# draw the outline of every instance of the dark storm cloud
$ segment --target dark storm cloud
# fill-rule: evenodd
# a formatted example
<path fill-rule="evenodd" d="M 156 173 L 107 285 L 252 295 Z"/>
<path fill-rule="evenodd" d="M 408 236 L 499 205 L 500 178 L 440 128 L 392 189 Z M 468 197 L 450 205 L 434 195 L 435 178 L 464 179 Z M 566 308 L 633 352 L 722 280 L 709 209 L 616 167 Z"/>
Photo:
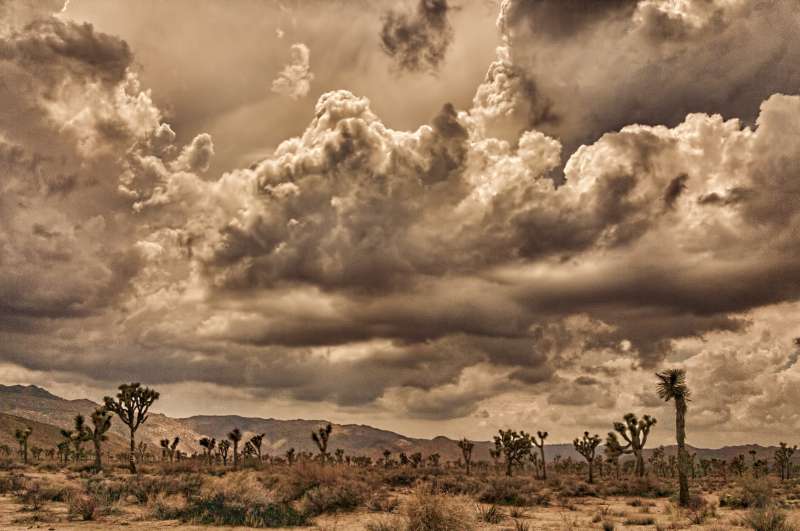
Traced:
<path fill-rule="evenodd" d="M 447 0 L 419 0 L 414 12 L 397 11 L 392 10 L 383 15 L 383 24 L 380 34 L 382 47 L 386 54 L 393 58 L 399 68 L 410 72 L 429 71 L 435 72 L 444 60 L 453 38 L 453 30 L 448 20 L 449 7 Z"/>
<path fill-rule="evenodd" d="M 540 122 L 540 129 L 563 140 L 568 150 L 592 141 L 604 133 L 631 123 L 676 125 L 690 112 L 720 113 L 727 117 L 739 117 L 749 121 L 755 118 L 760 102 L 776 92 L 793 93 L 800 84 L 800 75 L 790 66 L 800 60 L 800 43 L 794 36 L 800 21 L 794 0 L 777 0 L 764 4 L 757 2 L 689 1 L 673 9 L 668 2 L 557 0 L 505 0 L 498 25 L 508 44 L 512 61 L 539 90 L 533 101 L 543 100 L 550 103 L 554 114 L 561 118 L 557 123 Z M 745 41 L 751 44 L 746 54 L 742 51 Z"/>

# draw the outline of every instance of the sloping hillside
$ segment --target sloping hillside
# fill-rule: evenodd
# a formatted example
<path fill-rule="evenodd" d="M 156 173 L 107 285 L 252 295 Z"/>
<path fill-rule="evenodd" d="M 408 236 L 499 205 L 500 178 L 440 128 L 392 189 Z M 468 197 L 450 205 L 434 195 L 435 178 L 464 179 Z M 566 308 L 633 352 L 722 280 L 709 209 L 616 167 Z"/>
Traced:
<path fill-rule="evenodd" d="M 80 413 L 88 417 L 100 405 L 89 400 L 66 400 L 56 396 L 37 386 L 0 386 L 0 412 L 21 417 L 60 428 L 71 428 L 75 414 Z M 145 441 L 157 452 L 158 442 L 163 438 L 180 437 L 182 441 L 180 449 L 188 452 L 199 451 L 198 441 L 201 435 L 187 428 L 184 423 L 161 414 L 151 414 L 147 422 L 141 426 L 137 433 L 138 440 Z M 112 421 L 111 434 L 127 441 L 129 437 L 127 427 L 117 420 Z"/>

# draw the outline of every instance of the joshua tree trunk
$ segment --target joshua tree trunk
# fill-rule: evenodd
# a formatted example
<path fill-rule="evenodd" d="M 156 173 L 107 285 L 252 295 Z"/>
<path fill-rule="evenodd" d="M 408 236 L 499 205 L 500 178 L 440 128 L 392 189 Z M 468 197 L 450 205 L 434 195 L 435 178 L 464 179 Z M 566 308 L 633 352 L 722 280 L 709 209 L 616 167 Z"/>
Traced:
<path fill-rule="evenodd" d="M 541 476 L 543 480 L 547 480 L 546 465 L 544 448 L 544 444 L 542 444 L 539 448 L 540 453 L 541 457 Z"/>
<path fill-rule="evenodd" d="M 676 435 L 678 451 L 679 496 L 679 506 L 686 507 L 689 503 L 689 492 L 687 468 L 688 462 L 688 455 L 685 446 L 685 417 L 687 408 L 685 400 L 683 397 L 675 399 L 676 409 Z"/>
<path fill-rule="evenodd" d="M 130 442 L 129 465 L 129 469 L 132 474 L 137 474 L 135 453 L 136 452 L 135 437 L 135 431 L 132 429 L 130 429 Z"/>
<path fill-rule="evenodd" d="M 641 450 L 634 450 L 635 460 L 636 464 L 635 465 L 635 472 L 638 477 L 643 477 L 645 473 L 645 468 L 643 456 Z"/>
<path fill-rule="evenodd" d="M 588 461 L 589 482 L 590 484 L 594 483 L 593 468 L 593 460 Z"/>
<path fill-rule="evenodd" d="M 94 467 L 96 472 L 102 471 L 101 448 L 101 444 L 99 439 L 95 437 L 93 440 L 95 451 L 95 462 Z"/>
<path fill-rule="evenodd" d="M 512 461 L 511 459 L 507 459 L 506 462 L 506 476 L 511 477 L 512 475 Z"/>
<path fill-rule="evenodd" d="M 469 459 L 465 461 L 466 475 L 470 476 L 471 466 L 470 468 L 471 463 Z"/>

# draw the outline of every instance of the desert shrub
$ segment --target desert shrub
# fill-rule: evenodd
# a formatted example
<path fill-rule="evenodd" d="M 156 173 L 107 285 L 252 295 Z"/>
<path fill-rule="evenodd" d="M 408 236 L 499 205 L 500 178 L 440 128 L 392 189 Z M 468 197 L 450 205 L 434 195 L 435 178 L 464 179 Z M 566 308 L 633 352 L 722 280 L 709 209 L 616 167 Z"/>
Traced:
<path fill-rule="evenodd" d="M 351 511 L 355 509 L 366 501 L 368 492 L 365 483 L 351 480 L 345 480 L 334 484 L 323 484 L 306 491 L 301 501 L 301 505 L 304 512 L 310 515 L 317 515 L 330 512 Z"/>
<path fill-rule="evenodd" d="M 424 489 L 418 489 L 409 501 L 405 509 L 407 520 L 407 531 L 469 531 L 475 528 L 474 516 L 465 510 L 464 506 L 451 497 L 445 495 L 433 494 L 429 491 Z"/>
<path fill-rule="evenodd" d="M 98 512 L 98 500 L 93 496 L 87 493 L 79 492 L 81 493 L 72 493 L 67 500 L 67 507 L 69 516 L 73 517 L 77 517 L 85 521 L 94 520 Z"/>
<path fill-rule="evenodd" d="M 141 503 L 146 503 L 160 494 L 173 495 L 181 494 L 187 497 L 197 494 L 203 484 L 203 476 L 199 474 L 185 474 L 187 475 L 163 476 L 148 476 L 140 475 L 133 479 L 120 484 L 109 484 L 109 491 L 115 499 L 125 496 L 132 495 Z"/>
<path fill-rule="evenodd" d="M 275 502 L 263 486 L 251 473 L 241 472 L 227 475 L 221 478 L 210 478 L 203 486 L 197 496 L 191 497 L 179 518 L 196 523 L 214 525 L 226 525 L 258 527 L 277 527 L 299 525 L 306 523 L 307 519 L 306 515 L 296 510 L 287 503 Z"/>
<path fill-rule="evenodd" d="M 402 468 L 390 469 L 383 474 L 383 482 L 387 485 L 393 487 L 406 487 L 414 485 L 421 475 L 414 469 Z"/>
<path fill-rule="evenodd" d="M 702 496 L 695 495 L 690 497 L 687 509 L 688 517 L 691 523 L 697 525 L 703 525 L 708 519 L 716 516 L 716 507 Z"/>
<path fill-rule="evenodd" d="M 771 504 L 773 497 L 772 484 L 768 478 L 763 477 L 761 478 L 749 478 L 745 481 L 741 481 L 737 487 L 731 492 L 723 493 L 720 497 L 720 506 L 734 508 L 764 508 Z"/>
<path fill-rule="evenodd" d="M 503 520 L 504 516 L 495 504 L 487 508 L 482 507 L 481 505 L 477 505 L 476 509 L 479 520 L 491 524 L 498 524 Z"/>
<path fill-rule="evenodd" d="M 27 485 L 28 480 L 23 474 L 15 473 L 14 473 L 0 477 L 0 494 L 13 494 L 18 496 L 23 492 Z"/>
<path fill-rule="evenodd" d="M 170 520 L 183 518 L 186 513 L 188 505 L 186 498 L 182 494 L 168 495 L 160 492 L 149 504 L 149 511 L 153 518 L 160 520 Z"/>
<path fill-rule="evenodd" d="M 565 497 L 593 497 L 597 496 L 597 489 L 593 486 L 583 481 L 567 480 L 562 483 L 558 493 Z"/>
<path fill-rule="evenodd" d="M 434 478 L 431 483 L 431 488 L 443 494 L 458 495 L 475 495 L 481 492 L 484 486 L 484 483 L 473 477 L 447 475 Z"/>
<path fill-rule="evenodd" d="M 514 520 L 514 524 L 513 531 L 531 531 L 532 527 L 528 523 L 518 520 Z"/>
<path fill-rule="evenodd" d="M 663 483 L 658 480 L 651 477 L 643 478 L 630 478 L 622 480 L 616 480 L 605 484 L 602 490 L 602 495 L 623 496 L 633 496 L 649 498 L 666 497 L 670 496 L 674 491 L 673 485 L 667 483 Z"/>
<path fill-rule="evenodd" d="M 405 531 L 405 526 L 403 522 L 397 518 L 385 517 L 370 520 L 365 525 L 365 531 Z"/>
<path fill-rule="evenodd" d="M 651 517 L 632 517 L 624 520 L 624 525 L 629 526 L 650 526 L 655 525 L 655 519 Z"/>
<path fill-rule="evenodd" d="M 745 517 L 745 524 L 755 531 L 796 531 L 796 527 L 787 521 L 787 517 L 785 512 L 774 506 L 751 509 Z"/>
<path fill-rule="evenodd" d="M 369 510 L 377 512 L 392 512 L 396 510 L 399 504 L 397 497 L 393 496 L 385 489 L 380 489 L 374 492 L 369 498 L 366 504 Z"/>
<path fill-rule="evenodd" d="M 606 520 L 601 523 L 601 525 L 603 530 L 606 531 L 613 531 L 615 530 L 615 526 L 614 522 Z"/>
<path fill-rule="evenodd" d="M 487 482 L 482 491 L 478 497 L 479 501 L 490 504 L 513 505 L 546 505 L 550 502 L 547 494 L 537 492 L 535 484 L 524 478 L 490 478 Z"/>

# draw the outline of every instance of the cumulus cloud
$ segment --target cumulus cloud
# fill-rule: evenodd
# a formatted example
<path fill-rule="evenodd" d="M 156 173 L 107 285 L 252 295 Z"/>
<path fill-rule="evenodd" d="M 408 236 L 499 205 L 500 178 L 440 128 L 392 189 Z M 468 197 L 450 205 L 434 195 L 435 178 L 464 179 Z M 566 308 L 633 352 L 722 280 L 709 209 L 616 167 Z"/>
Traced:
<path fill-rule="evenodd" d="M 380 35 L 382 48 L 387 55 L 393 59 L 399 69 L 412 72 L 436 72 L 446 57 L 447 51 L 453 39 L 453 30 L 448 20 L 448 13 L 451 9 L 446 0 L 419 0 L 414 12 L 390 10 L 384 15 Z"/>
<path fill-rule="evenodd" d="M 290 61 L 283 69 L 273 81 L 271 88 L 272 92 L 286 96 L 296 100 L 307 96 L 311 88 L 311 83 L 314 79 L 314 75 L 311 71 L 310 64 L 310 50 L 304 43 L 296 43 L 291 46 L 290 51 L 291 56 Z"/>

